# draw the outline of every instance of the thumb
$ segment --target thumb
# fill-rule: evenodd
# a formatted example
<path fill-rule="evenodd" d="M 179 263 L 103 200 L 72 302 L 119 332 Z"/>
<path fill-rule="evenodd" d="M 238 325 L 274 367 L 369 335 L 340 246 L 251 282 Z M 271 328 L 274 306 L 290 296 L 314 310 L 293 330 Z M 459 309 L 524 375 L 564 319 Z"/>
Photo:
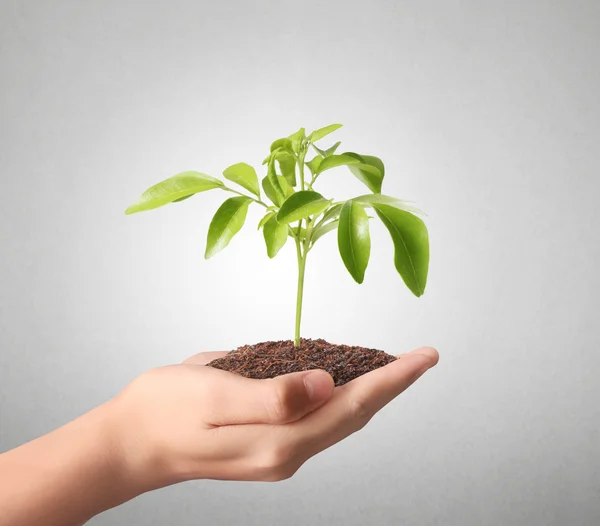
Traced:
<path fill-rule="evenodd" d="M 216 426 L 239 424 L 283 424 L 296 421 L 323 405 L 333 395 L 334 381 L 328 373 L 322 370 L 311 370 L 283 375 L 272 379 L 256 380 L 226 373 L 228 381 L 224 381 L 225 375 L 216 382 L 217 389 L 210 392 L 215 401 L 209 405 L 214 408 L 209 423 Z"/>

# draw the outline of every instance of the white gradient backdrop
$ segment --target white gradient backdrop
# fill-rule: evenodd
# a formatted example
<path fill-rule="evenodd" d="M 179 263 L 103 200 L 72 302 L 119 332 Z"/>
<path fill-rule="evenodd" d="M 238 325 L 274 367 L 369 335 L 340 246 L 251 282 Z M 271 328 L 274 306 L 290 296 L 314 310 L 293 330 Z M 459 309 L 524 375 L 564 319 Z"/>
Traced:
<path fill-rule="evenodd" d="M 415 201 L 427 212 L 433 253 L 428 290 L 422 299 L 412 298 L 393 268 L 391 243 L 383 226 L 374 227 L 372 257 L 363 286 L 356 285 L 344 270 L 332 235 L 310 254 L 303 335 L 403 352 L 427 343 L 440 349 L 440 364 L 359 433 L 307 463 L 294 478 L 279 484 L 194 482 L 145 495 L 92 521 L 92 525 L 389 525 L 594 525 L 600 523 L 600 329 L 599 325 L 600 77 L 600 4 L 596 1 L 259 1 L 1 1 L 0 12 L 0 450 L 6 450 L 57 427 L 118 392 L 134 376 L 150 367 L 179 361 L 201 349 L 230 349 L 245 343 L 290 337 L 293 329 L 294 254 L 290 245 L 272 262 L 255 227 L 259 211 L 251 211 L 247 226 L 223 253 L 207 262 L 202 259 L 208 222 L 224 196 L 215 191 L 153 212 L 125 218 L 124 209 L 144 188 L 179 171 L 194 168 L 217 176 L 227 165 L 244 160 L 258 167 L 271 140 L 305 126 L 310 129 L 334 122 L 346 124 L 338 134 L 346 148 L 382 156 L 388 168 L 384 192 Z M 323 191 L 342 197 L 364 189 L 342 168 L 323 178 Z"/>

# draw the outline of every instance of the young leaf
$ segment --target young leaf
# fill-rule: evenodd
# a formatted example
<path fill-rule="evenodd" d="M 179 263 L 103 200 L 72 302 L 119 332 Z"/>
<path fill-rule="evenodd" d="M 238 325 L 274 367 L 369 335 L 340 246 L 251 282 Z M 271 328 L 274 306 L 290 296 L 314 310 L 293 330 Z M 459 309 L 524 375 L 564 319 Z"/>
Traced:
<path fill-rule="evenodd" d="M 290 152 L 291 153 L 293 152 L 292 145 L 292 141 L 288 138 L 282 138 L 273 142 L 270 147 L 270 152 L 273 152 L 278 149 L 281 148 Z"/>
<path fill-rule="evenodd" d="M 268 199 L 275 205 L 279 207 L 281 203 L 278 201 L 278 197 L 275 192 L 267 176 L 265 176 L 262 180 L 261 184 L 264 192 Z"/>
<path fill-rule="evenodd" d="M 323 223 L 332 219 L 336 219 L 339 215 L 341 211 L 343 204 L 338 204 L 334 205 L 326 211 L 322 219 Z"/>
<path fill-rule="evenodd" d="M 138 199 L 138 200 L 125 211 L 127 215 L 139 212 L 154 209 L 164 205 L 190 196 L 194 194 L 216 188 L 221 188 L 224 186 L 221 181 L 208 175 L 193 171 L 186 171 L 171 177 L 147 189 Z"/>
<path fill-rule="evenodd" d="M 385 175 L 385 168 L 383 163 L 381 159 L 377 157 L 368 155 L 362 155 L 362 157 L 365 163 L 373 167 L 378 169 L 381 175 L 382 180 L 383 179 Z"/>
<path fill-rule="evenodd" d="M 414 214 L 426 215 L 421 210 L 411 205 L 410 202 L 389 196 L 375 193 L 376 194 L 367 194 L 353 198 L 352 200 L 364 206 L 371 206 L 374 204 L 386 204 Z"/>
<path fill-rule="evenodd" d="M 280 189 L 284 192 L 284 198 L 282 199 L 276 194 L 267 175 L 262 180 L 262 186 L 265 193 L 269 200 L 274 203 L 275 207 L 271 208 L 279 208 L 285 199 L 290 196 L 294 192 L 293 188 L 289 186 L 286 180 L 283 176 L 276 175 L 277 181 L 278 179 Z"/>
<path fill-rule="evenodd" d="M 319 239 L 329 232 L 337 228 L 339 223 L 337 219 L 326 224 L 322 224 L 313 230 L 311 238 L 311 243 L 314 245 L 318 239 Z"/>
<path fill-rule="evenodd" d="M 295 191 L 293 187 L 288 183 L 286 178 L 283 176 L 277 175 L 278 179 L 280 183 L 280 185 L 283 190 L 285 194 L 286 198 L 289 198 Z"/>
<path fill-rule="evenodd" d="M 305 128 L 300 128 L 298 131 L 288 137 L 291 142 L 293 152 L 297 154 L 299 151 L 302 143 L 306 137 L 305 132 Z"/>
<path fill-rule="evenodd" d="M 345 165 L 351 165 L 360 164 L 361 161 L 351 156 L 345 154 L 343 155 L 332 155 L 328 157 L 323 159 L 319 166 L 317 173 L 318 174 L 335 167 Z"/>
<path fill-rule="evenodd" d="M 275 257 L 279 251 L 286 243 L 288 236 L 288 225 L 278 222 L 276 217 L 274 216 L 268 220 L 264 226 L 263 233 L 269 258 Z"/>
<path fill-rule="evenodd" d="M 277 154 L 281 150 L 276 150 L 272 154 L 268 165 L 267 178 L 270 184 L 273 195 L 276 199 L 271 199 L 270 195 L 269 197 L 272 201 L 279 206 L 280 206 L 286 198 L 286 192 L 284 188 L 281 184 L 276 173 L 275 164 Z"/>
<path fill-rule="evenodd" d="M 289 223 L 300 220 L 309 216 L 320 213 L 331 205 L 331 200 L 325 199 L 322 195 L 317 192 L 311 191 L 300 191 L 290 196 L 282 205 L 278 213 L 277 218 L 280 223 Z"/>
<path fill-rule="evenodd" d="M 374 193 L 380 193 L 384 174 L 385 173 L 380 170 L 383 169 L 383 164 L 380 159 L 372 156 L 361 156 L 352 152 L 346 152 L 342 155 L 352 157 L 358 160 L 359 164 L 349 165 L 350 171 Z"/>
<path fill-rule="evenodd" d="M 257 230 L 258 229 L 259 231 L 276 213 L 275 211 L 268 211 L 261 219 L 258 224 Z"/>
<path fill-rule="evenodd" d="M 394 244 L 395 252 L 395 266 L 408 288 L 418 297 L 424 293 L 426 285 L 429 262 L 429 244 L 427 228 L 421 219 L 412 214 L 389 205 L 375 203 L 371 205 L 390 233 Z"/>
<path fill-rule="evenodd" d="M 293 238 L 297 235 L 298 235 L 298 228 L 296 227 L 292 228 L 292 226 L 288 225 L 288 235 Z M 306 235 L 306 230 L 303 226 L 300 230 L 299 237 L 299 239 L 302 243 L 305 239 Z"/>
<path fill-rule="evenodd" d="M 338 244 L 341 257 L 347 269 L 356 282 L 360 284 L 363 282 L 370 255 L 370 246 L 369 219 L 363 207 L 359 204 L 350 200 L 344 203 L 339 216 L 338 237 Z"/>
<path fill-rule="evenodd" d="M 310 162 L 305 163 L 309 168 L 312 174 L 316 174 L 323 159 L 320 155 L 316 155 Z"/>
<path fill-rule="evenodd" d="M 313 144 L 313 148 L 323 157 L 328 157 L 334 154 L 337 149 L 341 143 L 340 141 L 339 141 L 329 148 L 325 150 L 320 149 L 320 148 Z"/>
<path fill-rule="evenodd" d="M 344 125 L 341 124 L 334 124 L 327 126 L 314 131 L 309 135 L 308 139 L 313 143 L 319 140 L 340 128 Z"/>
<path fill-rule="evenodd" d="M 223 171 L 223 176 L 227 179 L 241 186 L 258 197 L 260 198 L 260 192 L 257 175 L 255 169 L 246 163 L 241 162 L 233 165 L 227 168 Z"/>
<path fill-rule="evenodd" d="M 249 204 L 253 201 L 250 198 L 243 196 L 228 198 L 219 208 L 213 218 L 210 224 L 207 238 L 207 242 L 205 254 L 205 259 L 209 259 L 221 250 L 227 246 L 233 237 L 242 227 L 245 221 Z"/>
<path fill-rule="evenodd" d="M 277 159 L 279 163 L 282 175 L 284 176 L 287 182 L 290 187 L 295 187 L 297 183 L 296 178 L 296 160 L 293 154 L 287 154 L 285 155 L 278 155 Z"/>

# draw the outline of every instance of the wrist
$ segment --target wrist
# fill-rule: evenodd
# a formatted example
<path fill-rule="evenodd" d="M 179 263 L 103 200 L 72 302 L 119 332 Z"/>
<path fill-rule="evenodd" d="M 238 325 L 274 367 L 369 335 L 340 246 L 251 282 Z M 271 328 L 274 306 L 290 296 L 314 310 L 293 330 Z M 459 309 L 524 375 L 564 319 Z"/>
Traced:
<path fill-rule="evenodd" d="M 155 438 L 151 427 L 146 420 L 147 407 L 140 407 L 139 399 L 144 397 L 144 392 L 138 392 L 137 380 L 113 399 L 105 404 L 106 415 L 105 419 L 110 443 L 113 450 L 113 457 L 121 478 L 127 485 L 129 492 L 133 494 L 132 498 L 143 493 L 183 481 L 175 464 L 167 453 L 168 447 L 162 447 Z"/>
<path fill-rule="evenodd" d="M 63 428 L 66 434 L 60 439 L 66 444 L 72 443 L 71 460 L 77 468 L 74 478 L 79 481 L 82 493 L 87 494 L 80 501 L 86 503 L 85 520 L 134 498 L 143 492 L 131 469 L 131 463 L 123 446 L 123 428 L 120 416 L 115 403 L 112 400 L 99 406 Z M 92 493 L 89 488 L 94 488 Z"/>

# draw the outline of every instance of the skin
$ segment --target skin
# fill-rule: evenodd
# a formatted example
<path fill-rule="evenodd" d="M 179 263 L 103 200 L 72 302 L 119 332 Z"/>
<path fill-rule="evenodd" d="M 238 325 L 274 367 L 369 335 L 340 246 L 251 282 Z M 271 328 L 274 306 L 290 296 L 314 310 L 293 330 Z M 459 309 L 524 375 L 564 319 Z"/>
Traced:
<path fill-rule="evenodd" d="M 403 355 L 401 359 L 334 389 L 331 375 L 319 370 L 290 374 L 270 380 L 251 380 L 204 365 L 226 353 L 200 353 L 180 364 L 151 370 L 138 377 L 113 399 L 49 434 L 0 455 L 0 526 L 43 525 L 80 526 L 98 514 L 151 490 L 192 479 L 279 481 L 291 477 L 308 459 L 364 427 L 377 412 L 407 388 L 438 361 L 438 351 L 425 347 Z"/>

